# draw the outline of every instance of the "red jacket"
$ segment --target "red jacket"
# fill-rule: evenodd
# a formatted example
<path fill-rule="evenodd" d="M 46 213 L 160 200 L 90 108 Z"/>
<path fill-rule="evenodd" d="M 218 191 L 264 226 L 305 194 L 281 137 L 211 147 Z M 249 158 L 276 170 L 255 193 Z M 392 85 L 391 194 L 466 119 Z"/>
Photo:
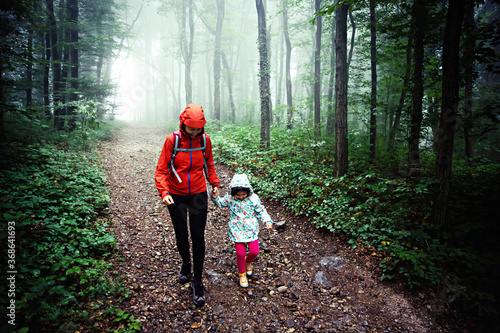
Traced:
<path fill-rule="evenodd" d="M 170 133 L 167 137 L 163 146 L 157 165 L 155 176 L 155 184 L 162 199 L 166 194 L 191 195 L 207 191 L 204 173 L 203 151 L 183 152 L 177 152 L 174 162 L 176 171 L 183 182 L 180 184 L 173 172 L 169 168 L 174 146 L 174 134 Z M 180 137 L 181 141 L 179 147 L 185 149 L 198 148 L 202 146 L 202 134 L 192 140 L 182 129 L 182 124 L 192 127 L 201 128 L 206 122 L 204 118 L 203 110 L 200 106 L 193 104 L 189 104 L 180 116 Z M 206 133 L 206 139 L 205 158 L 208 170 L 208 181 L 213 186 L 219 186 L 220 182 L 215 171 L 212 152 L 212 144 L 209 137 Z"/>

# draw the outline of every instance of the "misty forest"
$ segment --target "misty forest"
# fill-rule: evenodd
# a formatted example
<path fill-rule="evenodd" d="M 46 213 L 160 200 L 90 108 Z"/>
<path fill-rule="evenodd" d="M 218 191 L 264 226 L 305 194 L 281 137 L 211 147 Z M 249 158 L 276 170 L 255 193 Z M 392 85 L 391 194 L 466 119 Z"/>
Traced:
<path fill-rule="evenodd" d="M 500 0 L 233 0 L 3 0 L 0 6 L 0 142 L 0 234 L 4 262 L 0 287 L 3 332 L 497 332 L 500 290 L 498 206 L 500 201 Z M 191 102 L 203 107 L 223 196 L 234 173 L 246 173 L 276 224 L 272 231 L 261 229 L 261 249 L 249 288 L 239 288 L 233 245 L 227 237 L 227 214 L 209 205 L 204 281 L 208 298 L 204 307 L 192 306 L 190 289 L 176 282 L 179 263 L 169 215 L 154 185 L 156 163 L 166 136 L 179 128 L 179 115 Z"/>

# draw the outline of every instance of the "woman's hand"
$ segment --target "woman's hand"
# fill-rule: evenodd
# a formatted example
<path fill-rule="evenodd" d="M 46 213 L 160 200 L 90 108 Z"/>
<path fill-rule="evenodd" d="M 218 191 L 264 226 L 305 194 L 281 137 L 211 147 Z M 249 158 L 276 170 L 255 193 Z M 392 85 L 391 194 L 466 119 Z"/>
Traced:
<path fill-rule="evenodd" d="M 162 200 L 164 204 L 168 205 L 166 206 L 173 204 L 174 202 L 174 201 L 171 195 L 167 194 Z"/>
<path fill-rule="evenodd" d="M 213 187 L 211 194 L 211 195 L 214 199 L 218 197 L 219 195 L 219 187 Z"/>

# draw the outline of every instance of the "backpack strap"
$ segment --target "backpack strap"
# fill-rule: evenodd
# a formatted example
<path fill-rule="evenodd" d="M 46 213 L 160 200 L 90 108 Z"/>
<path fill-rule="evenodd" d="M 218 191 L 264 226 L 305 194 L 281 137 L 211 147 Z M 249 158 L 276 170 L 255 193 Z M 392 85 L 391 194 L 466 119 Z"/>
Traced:
<path fill-rule="evenodd" d="M 181 139 L 179 131 L 178 130 L 173 132 L 174 138 L 174 143 L 173 152 L 171 158 L 171 162 L 169 167 L 169 171 L 171 169 L 179 182 L 180 183 L 182 183 L 182 181 L 180 178 L 180 177 L 176 171 L 174 165 L 175 157 L 177 153 L 179 150 Z"/>
<path fill-rule="evenodd" d="M 207 180 L 208 178 L 208 167 L 206 161 L 205 153 L 206 143 L 206 136 L 205 131 L 202 135 L 203 141 L 203 153 L 204 169 L 206 177 Z"/>
<path fill-rule="evenodd" d="M 203 145 L 198 148 L 179 148 L 181 143 L 181 136 L 179 130 L 173 132 L 174 138 L 174 144 L 173 151 L 169 168 L 169 170 L 171 169 L 179 182 L 182 183 L 182 181 L 175 169 L 174 163 L 177 152 L 185 152 L 202 151 L 203 155 L 204 166 L 204 170 L 207 178 L 208 176 L 208 167 L 206 161 L 205 155 L 206 141 L 206 135 L 204 132 L 202 135 L 202 141 Z"/>

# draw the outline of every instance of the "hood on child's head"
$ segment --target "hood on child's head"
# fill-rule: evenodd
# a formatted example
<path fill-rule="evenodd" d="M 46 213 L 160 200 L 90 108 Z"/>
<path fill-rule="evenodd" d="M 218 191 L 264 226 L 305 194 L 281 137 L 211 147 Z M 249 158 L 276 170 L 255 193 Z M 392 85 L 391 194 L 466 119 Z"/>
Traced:
<path fill-rule="evenodd" d="M 235 174 L 233 177 L 229 186 L 229 192 L 231 193 L 233 188 L 238 188 L 249 189 L 250 191 L 250 195 L 253 194 L 253 189 L 246 174 Z"/>
<path fill-rule="evenodd" d="M 206 122 L 203 109 L 201 106 L 194 104 L 189 104 L 179 116 L 180 124 L 182 128 L 182 124 L 194 128 L 203 128 Z"/>

